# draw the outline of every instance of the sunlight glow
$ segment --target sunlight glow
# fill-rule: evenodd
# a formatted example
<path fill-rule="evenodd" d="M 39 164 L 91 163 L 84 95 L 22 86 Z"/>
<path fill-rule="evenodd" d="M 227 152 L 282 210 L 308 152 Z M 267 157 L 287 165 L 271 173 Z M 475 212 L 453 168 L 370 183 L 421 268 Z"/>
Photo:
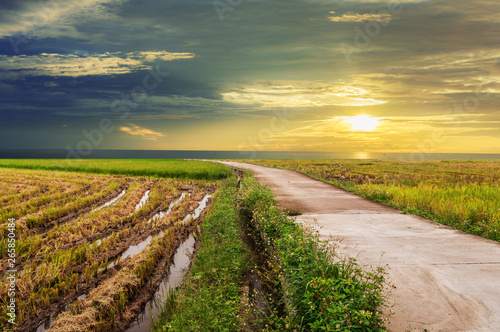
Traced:
<path fill-rule="evenodd" d="M 359 115 L 357 116 L 348 116 L 342 117 L 343 121 L 349 125 L 350 125 L 352 131 L 374 131 L 377 127 L 379 124 L 379 120 L 382 118 L 376 118 L 369 115 Z"/>

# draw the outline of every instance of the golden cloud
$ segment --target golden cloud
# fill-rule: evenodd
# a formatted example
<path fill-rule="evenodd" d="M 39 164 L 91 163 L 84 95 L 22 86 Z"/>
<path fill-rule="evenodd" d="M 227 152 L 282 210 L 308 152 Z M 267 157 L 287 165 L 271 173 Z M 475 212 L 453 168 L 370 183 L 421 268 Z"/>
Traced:
<path fill-rule="evenodd" d="M 129 127 L 120 127 L 120 131 L 121 131 L 134 136 L 140 136 L 145 139 L 150 140 L 156 140 L 156 139 L 161 137 L 165 137 L 165 135 L 159 132 L 154 131 L 131 123 L 129 123 Z"/>
<path fill-rule="evenodd" d="M 328 19 L 333 22 L 366 22 L 370 21 L 383 22 L 388 22 L 392 19 L 390 14 L 371 14 L 367 13 L 365 14 L 361 14 L 353 12 L 348 12 L 340 16 L 332 16 Z M 329 14 L 335 14 L 335 11 L 330 11 Z"/>
<path fill-rule="evenodd" d="M 194 58 L 194 53 L 173 53 L 165 51 L 158 52 L 107 53 L 82 56 L 71 54 L 66 54 L 44 53 L 38 55 L 24 56 L 26 55 L 14 56 L 0 55 L 0 69 L 19 71 L 19 75 L 47 76 L 63 76 L 76 77 L 94 75 L 109 75 L 124 74 L 139 70 L 151 68 L 151 66 L 144 63 L 155 60 L 172 61 L 172 60 Z"/>
<path fill-rule="evenodd" d="M 342 84 L 334 84 L 317 81 L 295 81 L 274 80 L 270 81 L 238 82 L 232 82 L 222 94 L 224 101 L 237 104 L 254 105 L 264 109 L 276 107 L 310 107 L 333 106 L 368 106 L 384 104 L 386 101 L 374 99 L 368 90 Z"/>

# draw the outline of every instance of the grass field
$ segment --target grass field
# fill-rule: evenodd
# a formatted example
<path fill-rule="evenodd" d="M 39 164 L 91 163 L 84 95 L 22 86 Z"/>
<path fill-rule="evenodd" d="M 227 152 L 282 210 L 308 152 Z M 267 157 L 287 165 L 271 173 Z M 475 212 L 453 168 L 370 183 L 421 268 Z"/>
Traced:
<path fill-rule="evenodd" d="M 51 314 L 65 308 L 60 315 L 52 317 L 51 331 L 61 331 L 70 329 L 74 331 L 105 330 L 112 328 L 119 330 L 136 314 L 130 309 L 140 306 L 138 294 L 149 294 L 160 279 L 154 277 L 159 271 L 161 275 L 178 245 L 189 236 L 209 208 L 202 209 L 220 185 L 220 180 L 233 175 L 226 168 L 209 163 L 174 161 L 92 161 L 72 162 L 71 167 L 57 160 L 2 160 L 0 172 L 0 213 L 1 217 L 0 256 L 0 271 L 5 277 L 7 270 L 17 269 L 15 289 L 17 331 L 30 331 L 38 328 Z M 0 289 L 0 303 L 4 309 L 10 301 L 10 281 L 3 277 Z M 7 227 L 9 218 L 15 219 L 15 244 L 10 242 L 8 234 L 11 230 Z M 0 325 L 4 331 L 12 327 L 6 315 L 0 317 Z M 142 248 L 130 251 L 135 246 Z"/>
<path fill-rule="evenodd" d="M 241 217 L 249 223 L 248 228 L 265 258 L 266 262 L 265 267 L 260 268 L 262 274 L 272 281 L 280 291 L 280 295 L 270 303 L 270 311 L 274 314 L 262 318 L 262 326 L 256 325 L 256 314 L 246 313 L 249 324 L 253 324 L 253 330 L 292 331 L 349 331 L 378 332 L 385 331 L 386 318 L 381 311 L 384 300 L 384 287 L 392 287 L 384 281 L 385 272 L 383 267 L 379 267 L 374 270 L 361 269 L 354 259 L 343 259 L 335 246 L 331 246 L 327 241 L 321 241 L 317 232 L 312 228 L 305 228 L 297 224 L 280 209 L 269 188 L 248 177 L 243 181 L 239 196 L 239 205 Z"/>
<path fill-rule="evenodd" d="M 247 162 L 267 166 L 295 170 L 368 198 L 410 213 L 420 215 L 469 233 L 500 241 L 500 161 L 457 161 L 451 160 L 411 162 L 401 161 L 361 160 L 244 160 Z"/>
<path fill-rule="evenodd" d="M 201 245 L 193 260 L 190 272 L 181 287 L 168 302 L 154 326 L 156 331 L 177 331 L 181 332 L 200 331 L 222 331 L 239 330 L 241 325 L 239 317 L 243 278 L 252 266 L 250 255 L 241 239 L 241 230 L 235 198 L 237 191 L 235 178 L 233 181 L 224 184 L 214 199 L 213 212 L 205 218 L 200 236 L 198 240 Z"/>
<path fill-rule="evenodd" d="M 140 160 L 124 160 L 112 159 L 99 160 L 45 159 L 45 160 L 33 159 L 11 160 L 5 159 L 0 161 L 0 168 L 14 168 L 63 171 L 105 174 L 115 174 L 133 176 L 145 176 L 163 178 L 176 178 L 200 180 L 214 180 L 226 178 L 232 174 L 230 170 L 221 166 L 206 162 L 190 160 L 164 160 L 160 159 Z"/>
<path fill-rule="evenodd" d="M 319 241 L 288 218 L 277 206 L 269 189 L 259 185 L 250 177 L 244 178 L 241 190 L 237 185 L 234 173 L 223 166 L 201 161 L 87 160 L 67 162 L 63 160 L 0 160 L 0 271 L 3 276 L 0 285 L 0 305 L 4 308 L 15 299 L 15 326 L 8 321 L 12 316 L 3 311 L 0 320 L 1 330 L 30 331 L 123 331 L 140 314 L 166 277 L 179 246 L 196 232 L 198 248 L 192 260 L 191 270 L 182 286 L 169 296 L 159 319 L 155 322 L 154 329 L 164 331 L 242 331 L 325 330 L 340 331 L 348 326 L 353 331 L 383 330 L 383 318 L 377 310 L 382 303 L 382 277 L 380 273 L 367 274 L 352 263 L 338 262 Z M 271 308 L 259 308 L 254 294 L 246 289 L 253 268 L 260 273 L 279 298 L 265 303 Z M 339 288 L 326 297 L 317 298 L 323 284 Z M 247 241 L 259 243 L 258 252 L 253 252 Z M 7 277 L 12 275 L 15 279 L 15 288 Z"/>
<path fill-rule="evenodd" d="M 354 261 L 339 259 L 334 248 L 330 248 L 310 231 L 299 226 L 278 207 L 270 189 L 257 183 L 248 173 L 242 180 L 240 189 L 228 188 L 220 193 L 221 200 L 215 202 L 214 213 L 204 222 L 201 238 L 202 246 L 193 261 L 192 267 L 183 287 L 171 299 L 154 327 L 159 331 L 360 331 L 387 331 L 384 327 L 386 317 L 379 311 L 383 303 L 384 272 L 382 268 L 372 271 L 361 270 Z M 255 241 L 255 246 L 245 247 L 241 242 L 242 230 Z M 253 249 L 257 251 L 250 255 L 244 252 Z M 252 282 L 253 277 L 261 280 L 256 284 Z"/>

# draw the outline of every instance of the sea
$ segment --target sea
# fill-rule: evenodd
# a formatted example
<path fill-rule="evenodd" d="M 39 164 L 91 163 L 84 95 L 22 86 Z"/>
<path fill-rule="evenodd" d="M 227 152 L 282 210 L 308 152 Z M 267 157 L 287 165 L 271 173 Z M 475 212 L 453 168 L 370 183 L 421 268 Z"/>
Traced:
<path fill-rule="evenodd" d="M 385 153 L 363 152 L 327 152 L 293 151 L 217 151 L 195 150 L 101 150 L 95 149 L 84 156 L 78 155 L 81 159 L 361 159 L 376 159 L 380 160 L 395 159 L 412 161 L 421 160 L 500 160 L 500 153 L 496 154 L 462 153 Z M 0 159 L 58 159 L 75 158 L 75 155 L 69 155 L 67 150 L 61 149 L 0 149 Z"/>

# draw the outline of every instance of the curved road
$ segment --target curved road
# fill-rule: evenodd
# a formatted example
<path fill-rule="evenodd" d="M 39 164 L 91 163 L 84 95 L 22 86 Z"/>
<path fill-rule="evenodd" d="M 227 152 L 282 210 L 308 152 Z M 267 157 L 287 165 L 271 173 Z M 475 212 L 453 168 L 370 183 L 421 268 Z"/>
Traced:
<path fill-rule="evenodd" d="M 500 243 L 464 233 L 415 215 L 403 214 L 399 211 L 379 204 L 297 172 L 234 162 L 224 162 L 224 164 L 253 171 L 255 178 L 272 188 L 281 206 L 298 210 L 304 214 L 297 217 L 298 221 L 315 225 L 322 236 L 327 237 L 341 245 L 341 252 L 352 257 L 357 256 L 359 265 L 375 267 L 388 264 L 388 278 L 395 284 L 388 305 L 395 312 L 389 319 L 389 331 L 405 331 L 411 328 L 432 331 L 500 331 Z"/>

